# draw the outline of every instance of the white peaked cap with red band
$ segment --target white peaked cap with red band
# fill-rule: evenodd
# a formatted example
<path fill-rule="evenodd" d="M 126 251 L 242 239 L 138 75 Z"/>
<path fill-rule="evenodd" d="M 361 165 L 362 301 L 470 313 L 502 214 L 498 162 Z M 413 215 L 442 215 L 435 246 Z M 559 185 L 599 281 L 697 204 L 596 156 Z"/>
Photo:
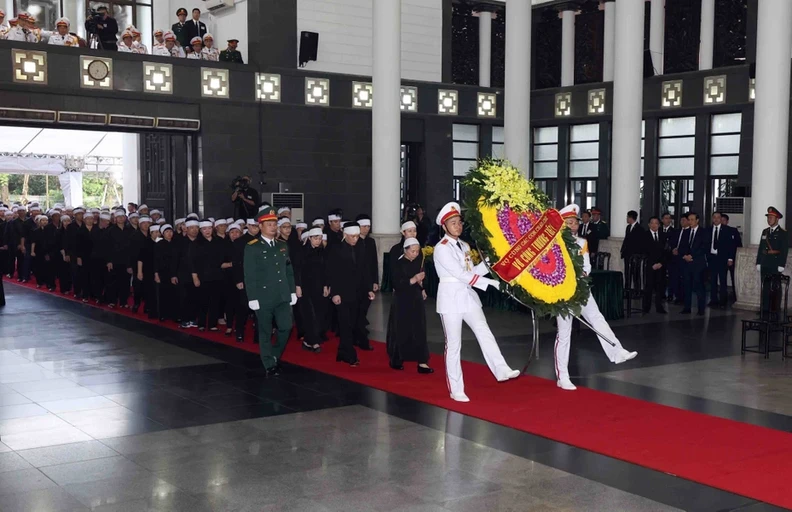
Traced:
<path fill-rule="evenodd" d="M 559 213 L 563 219 L 572 218 L 579 218 L 580 207 L 575 204 L 570 204 L 561 209 Z"/>
<path fill-rule="evenodd" d="M 461 208 L 457 202 L 449 202 L 441 209 L 437 217 L 436 222 L 439 226 L 443 225 L 447 221 L 452 218 L 457 216 L 461 216 Z"/>

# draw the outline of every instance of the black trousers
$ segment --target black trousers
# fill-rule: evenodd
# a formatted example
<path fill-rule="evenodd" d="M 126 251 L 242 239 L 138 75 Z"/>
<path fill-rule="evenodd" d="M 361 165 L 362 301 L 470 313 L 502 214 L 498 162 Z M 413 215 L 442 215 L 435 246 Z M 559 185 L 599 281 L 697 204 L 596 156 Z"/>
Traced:
<path fill-rule="evenodd" d="M 83 298 L 90 298 L 99 301 L 103 300 L 108 271 L 107 272 L 106 263 L 100 258 L 91 258 L 87 260 L 83 260 L 83 265 L 80 272 L 83 292 Z"/>
<path fill-rule="evenodd" d="M 237 318 L 237 311 L 240 307 L 240 300 L 239 295 L 241 291 L 236 288 L 236 284 L 231 281 L 233 280 L 223 280 L 223 287 L 224 298 L 223 307 L 223 312 L 226 322 L 226 329 L 233 329 L 235 323 Z"/>
<path fill-rule="evenodd" d="M 164 280 L 160 283 L 155 285 L 155 294 L 158 296 L 156 301 L 158 314 L 160 320 L 170 320 L 177 321 L 179 318 L 179 288 L 168 280 Z"/>
<path fill-rule="evenodd" d="M 704 268 L 694 266 L 694 263 L 689 263 L 683 260 L 684 298 L 684 310 L 690 310 L 692 306 L 692 295 L 694 292 L 697 296 L 698 312 L 704 312 L 706 305 L 704 279 Z"/>
<path fill-rule="evenodd" d="M 665 291 L 665 266 L 654 271 L 649 264 L 646 273 L 646 283 L 643 294 L 643 301 L 642 308 L 644 312 L 648 312 L 651 307 L 652 296 L 654 295 L 655 303 L 655 307 L 657 311 L 663 310 L 662 302 Z"/>
<path fill-rule="evenodd" d="M 728 260 L 720 255 L 710 255 L 708 258 L 710 277 L 710 302 L 725 306 L 728 301 L 727 281 L 728 269 Z"/>
<path fill-rule="evenodd" d="M 69 293 L 72 289 L 73 283 L 71 265 L 71 263 L 66 261 L 59 257 L 58 259 L 57 266 L 59 270 L 58 276 L 60 291 L 65 294 Z"/>
<path fill-rule="evenodd" d="M 108 271 L 105 289 L 105 303 L 114 305 L 117 304 L 127 307 L 130 293 L 130 285 L 131 275 L 123 265 L 114 265 L 113 269 Z"/>
<path fill-rule="evenodd" d="M 80 277 L 80 271 L 81 267 L 77 265 L 77 257 L 74 255 L 70 255 L 69 270 L 72 282 L 73 293 L 75 297 L 82 297 L 83 287 L 82 289 L 83 283 Z"/>
<path fill-rule="evenodd" d="M 197 318 L 197 302 L 198 304 L 197 290 L 194 286 L 191 277 L 179 277 L 179 288 L 180 320 L 183 322 L 196 322 Z"/>
<path fill-rule="evenodd" d="M 25 281 L 29 280 L 31 275 L 32 257 L 30 256 L 31 246 L 30 244 L 25 244 L 25 253 L 17 251 L 17 275 L 18 279 Z"/>
<path fill-rule="evenodd" d="M 48 260 L 44 254 L 37 254 L 33 261 L 33 270 L 35 277 L 37 286 L 42 287 L 46 287 L 51 289 L 55 289 L 56 265 L 58 263 L 51 258 Z"/>
<path fill-rule="evenodd" d="M 327 299 L 321 293 L 312 295 L 304 292 L 303 296 L 298 301 L 297 306 L 301 314 L 300 316 L 303 323 L 303 329 L 305 340 L 308 344 L 313 345 L 322 343 L 325 334 L 327 330 L 326 324 L 327 312 Z"/>
<path fill-rule="evenodd" d="M 137 271 L 133 269 L 134 277 L 132 281 L 133 302 L 135 307 L 139 307 L 144 300 L 145 296 L 144 286 L 144 281 L 137 278 Z"/>
<path fill-rule="evenodd" d="M 217 327 L 217 321 L 221 312 L 221 298 L 223 281 L 201 281 L 200 286 L 196 290 L 198 298 L 197 321 L 198 327 L 212 328 Z"/>
<path fill-rule="evenodd" d="M 246 325 L 249 318 L 252 318 L 253 339 L 255 343 L 259 342 L 258 324 L 256 315 L 250 310 L 248 304 L 250 302 L 245 289 L 238 292 L 238 306 L 236 310 L 236 316 L 234 320 L 234 328 L 237 337 L 244 337 Z"/>
<path fill-rule="evenodd" d="M 342 298 L 341 304 L 336 306 L 338 318 L 338 323 L 340 331 L 340 341 L 336 360 L 352 363 L 358 360 L 355 346 L 364 346 L 368 342 L 366 334 L 365 318 L 361 313 L 361 303 L 360 299 L 356 299 Z"/>

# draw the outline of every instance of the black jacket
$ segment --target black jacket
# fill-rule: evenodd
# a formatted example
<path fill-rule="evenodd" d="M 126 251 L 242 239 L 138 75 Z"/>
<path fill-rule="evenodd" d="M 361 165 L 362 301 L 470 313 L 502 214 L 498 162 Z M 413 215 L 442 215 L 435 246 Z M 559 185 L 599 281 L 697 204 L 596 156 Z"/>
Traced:
<path fill-rule="evenodd" d="M 191 258 L 191 254 L 193 250 L 193 246 L 198 243 L 198 239 L 193 241 L 185 236 L 175 236 L 171 242 L 175 244 L 173 253 L 174 261 L 174 268 L 177 276 L 180 282 L 185 283 L 192 282 L 192 273 L 198 271 L 194 271 Z"/>
<path fill-rule="evenodd" d="M 136 259 L 134 239 L 135 230 L 130 226 L 126 225 L 123 229 L 115 225 L 111 225 L 105 231 L 105 237 L 106 261 L 112 263 L 114 267 L 119 266 L 126 268 L 132 268 L 135 264 Z"/>
<path fill-rule="evenodd" d="M 652 232 L 649 230 L 644 233 L 644 247 L 642 251 L 647 257 L 647 265 L 651 266 L 658 263 L 665 265 L 667 261 L 668 253 L 665 233 L 660 230 L 659 229 L 657 234 L 658 240 L 657 242 L 654 241 L 654 237 Z"/>
<path fill-rule="evenodd" d="M 233 250 L 232 253 L 232 262 L 233 264 L 232 271 L 235 283 L 244 283 L 244 254 L 246 245 L 255 238 L 251 234 L 245 233 L 232 243 Z"/>
<path fill-rule="evenodd" d="M 223 239 L 216 237 L 209 240 L 200 235 L 195 243 L 190 245 L 190 258 L 192 269 L 192 273 L 197 273 L 200 281 L 222 281 L 224 273 L 221 265 L 227 261 L 228 255 L 227 242 Z"/>
<path fill-rule="evenodd" d="M 621 248 L 621 259 L 629 259 L 632 255 L 641 254 L 644 246 L 644 230 L 638 222 L 635 222 L 631 230 L 629 224 L 625 229 L 625 236 Z"/>
<path fill-rule="evenodd" d="M 588 225 L 581 223 L 578 232 L 578 236 L 586 239 L 590 253 L 594 253 L 598 252 L 599 236 L 598 231 L 594 224 L 588 222 Z"/>
<path fill-rule="evenodd" d="M 170 281 L 170 279 L 177 276 L 175 264 L 176 260 L 174 256 L 176 248 L 175 238 L 168 242 L 164 238 L 153 244 L 153 269 L 155 273 L 159 274 L 160 281 Z"/>
<path fill-rule="evenodd" d="M 366 260 L 366 265 L 368 269 L 369 278 L 371 283 L 379 284 L 379 278 L 376 240 L 369 235 L 365 238 L 361 237 L 356 247 L 360 246 L 363 254 Z"/>
<path fill-rule="evenodd" d="M 186 29 L 188 45 L 190 44 L 189 42 L 195 37 L 203 37 L 207 32 L 207 28 L 205 24 L 199 20 L 197 24 L 194 20 L 190 19 L 185 22 L 184 28 Z"/>
<path fill-rule="evenodd" d="M 331 296 L 341 295 L 342 300 L 358 300 L 367 296 L 368 292 L 373 291 L 373 284 L 370 279 L 370 275 L 365 258 L 360 258 L 354 247 L 345 242 L 342 242 L 328 247 L 328 253 L 325 270 L 327 282 L 331 289 Z"/>
<path fill-rule="evenodd" d="M 327 282 L 326 273 L 326 260 L 327 252 L 321 245 L 315 249 L 309 242 L 301 249 L 300 264 L 295 267 L 295 285 L 301 287 L 304 296 L 319 297 L 323 295 L 324 287 Z"/>

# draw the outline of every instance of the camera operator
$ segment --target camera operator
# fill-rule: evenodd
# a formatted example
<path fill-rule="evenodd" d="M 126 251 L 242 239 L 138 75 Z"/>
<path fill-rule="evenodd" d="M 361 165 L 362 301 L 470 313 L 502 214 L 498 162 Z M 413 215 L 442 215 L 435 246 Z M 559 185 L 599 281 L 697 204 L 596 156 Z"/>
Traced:
<path fill-rule="evenodd" d="M 108 15 L 108 10 L 106 6 L 99 6 L 96 10 L 96 14 L 92 14 L 85 20 L 85 27 L 88 34 L 96 34 L 100 43 L 100 48 L 109 51 L 118 51 L 117 43 L 118 39 L 118 25 L 115 19 Z"/>
<path fill-rule="evenodd" d="M 234 189 L 231 199 L 234 204 L 234 219 L 247 219 L 255 217 L 259 201 L 259 193 L 254 189 L 250 187 L 250 177 L 246 176 L 235 179 L 232 185 Z"/>

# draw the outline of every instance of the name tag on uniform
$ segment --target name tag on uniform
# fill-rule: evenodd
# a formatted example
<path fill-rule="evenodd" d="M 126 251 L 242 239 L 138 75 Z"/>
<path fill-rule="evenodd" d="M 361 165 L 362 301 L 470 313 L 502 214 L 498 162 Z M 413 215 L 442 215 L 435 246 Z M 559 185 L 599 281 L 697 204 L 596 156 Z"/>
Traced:
<path fill-rule="evenodd" d="M 763 240 L 767 239 L 767 235 L 763 235 L 762 237 L 762 241 Z"/>

